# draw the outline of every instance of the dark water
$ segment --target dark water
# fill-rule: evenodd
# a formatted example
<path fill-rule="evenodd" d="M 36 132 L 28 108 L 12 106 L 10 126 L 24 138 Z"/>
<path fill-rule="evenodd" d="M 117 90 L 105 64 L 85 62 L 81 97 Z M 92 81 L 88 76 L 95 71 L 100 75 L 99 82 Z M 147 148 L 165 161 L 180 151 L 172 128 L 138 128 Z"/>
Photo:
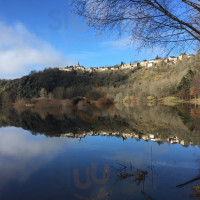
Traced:
<path fill-rule="evenodd" d="M 2 108 L 0 116 L 0 198 L 4 200 L 14 199 L 86 199 L 91 200 L 102 199 L 131 199 L 194 199 L 193 186 L 200 184 L 200 180 L 187 184 L 179 189 L 176 186 L 199 176 L 200 162 L 200 112 L 198 108 L 187 105 L 177 107 L 155 106 L 139 106 L 126 107 L 119 104 L 102 110 L 96 110 L 91 112 L 74 110 L 70 108 L 64 112 L 58 109 L 54 110 L 27 110 L 19 111 Z"/>

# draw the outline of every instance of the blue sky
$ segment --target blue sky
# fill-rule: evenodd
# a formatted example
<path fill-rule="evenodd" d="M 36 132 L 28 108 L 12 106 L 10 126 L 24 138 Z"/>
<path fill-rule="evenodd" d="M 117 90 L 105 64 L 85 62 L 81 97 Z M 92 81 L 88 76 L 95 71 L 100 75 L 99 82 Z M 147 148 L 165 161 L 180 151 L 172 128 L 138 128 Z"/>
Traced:
<path fill-rule="evenodd" d="M 77 16 L 71 14 L 70 9 L 70 0 L 48 1 L 50 0 L 0 0 L 0 71 L 1 69 L 0 78 L 17 78 L 27 74 L 32 70 L 41 70 L 47 67 L 63 67 L 75 64 L 79 61 L 82 66 L 89 67 L 94 67 L 107 66 L 121 63 L 122 60 L 127 63 L 131 62 L 154 58 L 158 55 L 162 56 L 162 49 L 156 47 L 154 50 L 147 48 L 138 53 L 137 48 L 137 43 L 132 43 L 130 46 L 130 40 L 129 36 L 123 34 L 121 38 L 116 38 L 114 34 L 108 35 L 103 33 L 101 36 L 96 36 L 95 32 L 88 27 L 84 21 Z"/>

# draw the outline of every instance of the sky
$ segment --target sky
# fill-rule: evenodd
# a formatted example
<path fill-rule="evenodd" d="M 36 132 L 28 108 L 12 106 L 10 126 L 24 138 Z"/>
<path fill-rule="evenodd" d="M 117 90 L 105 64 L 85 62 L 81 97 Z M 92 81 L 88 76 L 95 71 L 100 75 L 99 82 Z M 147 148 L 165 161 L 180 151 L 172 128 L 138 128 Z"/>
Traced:
<path fill-rule="evenodd" d="M 137 46 L 137 42 L 130 42 L 130 37 L 125 34 L 121 36 L 121 38 L 116 37 L 115 34 L 97 34 L 90 28 L 86 25 L 85 21 L 78 16 L 71 14 L 70 0 L 48 1 L 50 0 L 0 0 L 0 79 L 10 79 L 19 78 L 30 73 L 33 70 L 39 71 L 49 67 L 65 67 L 69 65 L 74 65 L 78 62 L 85 67 L 92 67 L 109 66 L 122 63 L 121 61 L 128 63 L 136 61 L 148 60 L 156 57 L 157 55 L 162 56 L 163 49 L 157 48 L 152 49 L 148 48 L 144 49 L 138 53 Z"/>

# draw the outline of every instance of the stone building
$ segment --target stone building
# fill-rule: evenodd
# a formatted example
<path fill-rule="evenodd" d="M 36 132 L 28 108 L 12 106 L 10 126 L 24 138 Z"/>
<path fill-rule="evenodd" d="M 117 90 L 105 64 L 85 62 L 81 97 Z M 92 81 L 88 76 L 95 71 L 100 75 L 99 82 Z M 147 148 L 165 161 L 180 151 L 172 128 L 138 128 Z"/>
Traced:
<path fill-rule="evenodd" d="M 141 67 L 148 67 L 148 61 L 147 60 L 143 60 L 140 64 Z"/>
<path fill-rule="evenodd" d="M 186 53 L 182 53 L 178 56 L 178 60 L 181 60 L 188 57 Z"/>

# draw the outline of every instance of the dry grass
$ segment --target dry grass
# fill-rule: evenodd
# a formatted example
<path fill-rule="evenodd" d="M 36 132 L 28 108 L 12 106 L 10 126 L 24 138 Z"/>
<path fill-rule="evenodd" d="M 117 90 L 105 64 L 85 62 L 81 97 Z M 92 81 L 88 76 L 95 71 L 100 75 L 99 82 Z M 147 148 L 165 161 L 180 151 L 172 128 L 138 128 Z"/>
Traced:
<path fill-rule="evenodd" d="M 183 102 L 185 101 L 183 100 L 181 100 L 181 99 L 177 97 L 169 96 L 170 97 L 161 98 L 161 100 L 164 106 L 165 105 L 170 106 L 174 106 L 178 105 Z"/>

